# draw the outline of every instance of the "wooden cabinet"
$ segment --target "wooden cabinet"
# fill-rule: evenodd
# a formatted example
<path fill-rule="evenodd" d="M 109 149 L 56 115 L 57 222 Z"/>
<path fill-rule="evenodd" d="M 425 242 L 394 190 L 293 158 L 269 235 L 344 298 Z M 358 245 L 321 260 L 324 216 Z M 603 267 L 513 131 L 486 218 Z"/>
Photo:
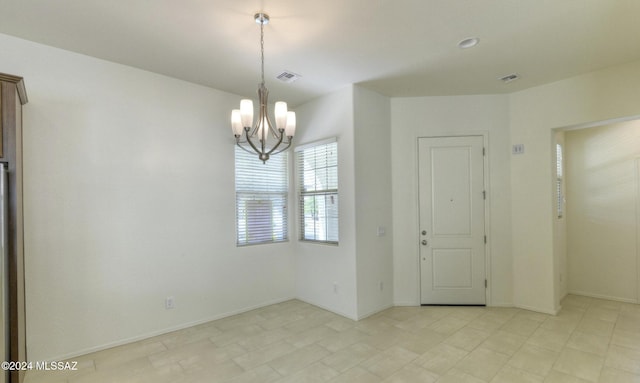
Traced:
<path fill-rule="evenodd" d="M 0 73 L 0 162 L 7 167 L 8 191 L 7 243 L 8 251 L 5 270 L 8 283 L 8 323 L 6 323 L 8 330 L 7 339 L 9 347 L 8 352 L 8 361 L 26 361 L 25 283 L 24 278 L 23 206 L 22 189 L 22 105 L 27 104 L 27 95 L 22 77 L 4 74 Z M 19 383 L 23 381 L 25 372 L 10 372 L 9 383 Z"/>

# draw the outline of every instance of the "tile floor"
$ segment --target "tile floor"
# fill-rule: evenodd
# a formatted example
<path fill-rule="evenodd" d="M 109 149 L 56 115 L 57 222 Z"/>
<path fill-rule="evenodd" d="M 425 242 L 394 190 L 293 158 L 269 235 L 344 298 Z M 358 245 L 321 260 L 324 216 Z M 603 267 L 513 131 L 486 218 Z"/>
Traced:
<path fill-rule="evenodd" d="M 563 309 L 557 317 L 511 308 L 454 307 L 394 307 L 357 323 L 302 302 L 293 300 L 157 337 L 76 358 L 80 370 L 71 372 L 32 372 L 27 375 L 26 383 L 179 382 L 287 383 L 322 382 L 338 383 L 413 382 L 474 382 L 513 383 L 524 382 L 598 382 L 607 383 L 640 382 L 640 305 L 622 303 L 570 295 L 562 301 Z"/>

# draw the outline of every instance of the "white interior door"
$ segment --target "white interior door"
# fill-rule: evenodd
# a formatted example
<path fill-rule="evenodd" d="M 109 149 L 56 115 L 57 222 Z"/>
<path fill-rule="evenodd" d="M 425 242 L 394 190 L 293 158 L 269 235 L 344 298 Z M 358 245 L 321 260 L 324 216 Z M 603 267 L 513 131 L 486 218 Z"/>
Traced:
<path fill-rule="evenodd" d="M 485 211 L 483 136 L 466 136 L 464 137 L 449 137 L 419 138 L 419 154 L 420 254 L 421 288 L 421 304 L 454 304 L 485 305 Z"/>

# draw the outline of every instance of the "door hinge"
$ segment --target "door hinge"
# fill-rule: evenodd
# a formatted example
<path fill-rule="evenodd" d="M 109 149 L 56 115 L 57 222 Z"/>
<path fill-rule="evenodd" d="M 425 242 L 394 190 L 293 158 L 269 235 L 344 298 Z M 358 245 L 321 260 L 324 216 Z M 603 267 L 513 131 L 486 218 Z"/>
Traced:
<path fill-rule="evenodd" d="M 482 153 L 484 157 L 486 155 L 486 151 L 484 147 L 483 146 Z"/>
<path fill-rule="evenodd" d="M 486 191 L 483 190 L 483 199 L 486 200 Z"/>
<path fill-rule="evenodd" d="M 487 242 L 487 237 L 488 236 L 484 235 L 484 241 L 485 245 Z"/>
<path fill-rule="evenodd" d="M 488 286 L 488 282 L 487 279 L 484 280 L 485 288 L 489 287 Z"/>

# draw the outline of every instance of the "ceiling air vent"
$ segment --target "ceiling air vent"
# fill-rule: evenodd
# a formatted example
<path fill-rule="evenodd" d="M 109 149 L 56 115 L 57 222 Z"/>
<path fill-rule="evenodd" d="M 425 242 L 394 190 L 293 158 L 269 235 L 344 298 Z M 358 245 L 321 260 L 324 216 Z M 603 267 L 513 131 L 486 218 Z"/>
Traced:
<path fill-rule="evenodd" d="M 519 79 L 520 77 L 519 75 L 514 73 L 515 74 L 510 74 L 506 76 L 499 78 L 502 82 L 507 83 L 514 81 Z"/>
<path fill-rule="evenodd" d="M 290 83 L 294 82 L 299 79 L 301 75 L 286 70 L 276 76 L 277 79 L 281 81 L 286 83 Z"/>

